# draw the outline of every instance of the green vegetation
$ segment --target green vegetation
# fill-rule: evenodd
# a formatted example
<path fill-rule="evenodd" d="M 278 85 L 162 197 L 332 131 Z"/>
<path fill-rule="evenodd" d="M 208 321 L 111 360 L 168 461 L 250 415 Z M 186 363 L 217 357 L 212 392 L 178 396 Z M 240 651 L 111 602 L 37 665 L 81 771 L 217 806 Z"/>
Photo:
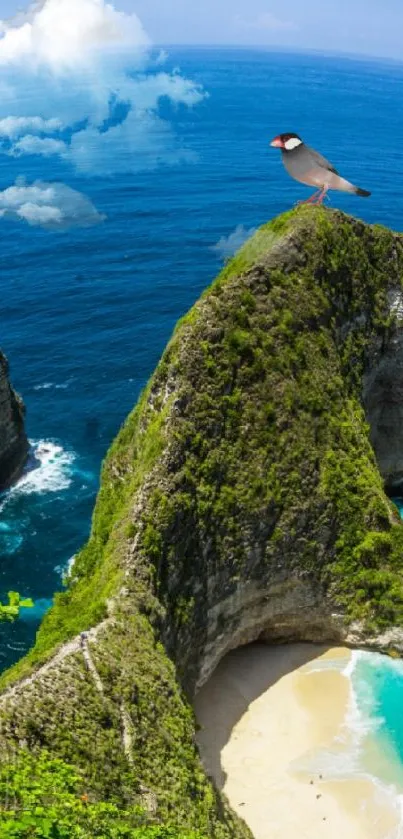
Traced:
<path fill-rule="evenodd" d="M 35 758 L 27 751 L 21 750 L 13 762 L 0 769 L 0 828 L 2 839 L 72 839 L 148 839 L 203 839 L 202 835 L 194 832 L 183 832 L 169 826 L 147 825 L 148 817 L 146 811 L 139 807 L 123 810 L 113 803 L 106 804 L 93 801 L 87 792 L 83 777 L 72 767 L 60 760 L 54 759 L 45 751 Z"/>
<path fill-rule="evenodd" d="M 0 707 L 0 762 L 7 773 L 13 767 L 15 754 L 22 742 L 38 761 L 43 752 L 74 767 L 83 780 L 84 790 L 94 804 L 118 806 L 123 825 L 134 825 L 131 814 L 139 808 L 146 811 L 147 817 L 144 828 L 170 825 L 180 837 L 188 833 L 220 839 L 250 836 L 246 828 L 240 827 L 203 772 L 194 742 L 194 721 L 193 714 L 175 678 L 175 669 L 145 615 L 133 614 L 123 600 L 117 605 L 113 620 L 101 628 L 95 644 L 87 643 L 91 658 L 102 687 L 100 691 L 79 649 L 52 671 L 32 683 L 24 696 Z M 129 760 L 122 743 L 122 734 L 125 723 L 132 756 Z M 76 809 L 71 816 L 70 825 L 81 827 L 80 810 Z"/>
<path fill-rule="evenodd" d="M 0 602 L 0 621 L 10 621 L 12 622 L 18 618 L 21 608 L 32 608 L 34 604 L 31 598 L 22 599 L 19 593 L 11 591 L 8 594 L 8 604 L 4 604 Z"/>
<path fill-rule="evenodd" d="M 387 299 L 388 286 L 401 287 L 403 259 L 401 242 L 386 228 L 366 226 L 337 213 L 303 208 L 263 227 L 224 270 L 196 308 L 183 319 L 164 361 L 180 372 L 179 397 L 190 409 L 176 420 L 174 434 L 183 456 L 175 473 L 175 490 L 155 493 L 144 516 L 143 549 L 169 580 L 181 555 L 180 598 L 194 584 L 186 560 L 201 551 L 196 535 L 208 533 L 215 554 L 225 566 L 231 556 L 235 574 L 246 575 L 244 533 L 260 520 L 273 522 L 265 557 L 279 554 L 284 565 L 308 573 L 345 613 L 348 619 L 363 619 L 370 630 L 403 621 L 403 529 L 385 493 L 372 450 L 361 404 L 362 377 L 372 345 L 385 341 L 392 326 Z M 179 519 L 188 536 L 172 549 L 172 534 Z M 164 587 L 159 573 L 161 599 Z M 326 548 L 321 533 L 327 531 Z M 342 324 L 349 325 L 342 338 Z M 148 546 L 153 533 L 153 552 Z"/>
<path fill-rule="evenodd" d="M 362 380 L 375 349 L 387 344 L 394 326 L 386 297 L 389 287 L 402 288 L 403 240 L 384 228 L 367 226 L 340 213 L 307 206 L 265 225 L 228 265 L 177 329 L 149 385 L 112 446 L 105 463 L 89 541 L 76 560 L 67 592 L 57 596 L 40 629 L 34 650 L 2 678 L 2 687 L 12 686 L 18 678 L 34 674 L 25 687 L 5 695 L 0 708 L 0 780 L 14 771 L 10 756 L 24 742 L 26 750 L 12 775 L 17 804 L 3 809 L 4 836 L 63 836 L 65 813 L 70 812 L 70 837 L 245 839 L 251 835 L 204 774 L 195 744 L 195 723 L 190 703 L 202 665 L 218 637 L 230 644 L 240 616 L 220 609 L 220 603 L 241 602 L 244 589 L 269 593 L 271 581 L 308 582 L 320 602 L 344 614 L 346 623 L 358 618 L 368 632 L 403 622 L 403 527 L 385 492 L 370 443 L 361 400 Z M 67 641 L 97 625 L 84 647 L 74 640 L 67 652 L 35 673 Z M 46 793 L 48 772 L 65 777 L 64 795 Z M 43 824 L 22 824 L 38 806 Z M 34 793 L 24 779 L 27 765 L 38 784 Z M 13 834 L 12 820 L 22 828 Z"/>

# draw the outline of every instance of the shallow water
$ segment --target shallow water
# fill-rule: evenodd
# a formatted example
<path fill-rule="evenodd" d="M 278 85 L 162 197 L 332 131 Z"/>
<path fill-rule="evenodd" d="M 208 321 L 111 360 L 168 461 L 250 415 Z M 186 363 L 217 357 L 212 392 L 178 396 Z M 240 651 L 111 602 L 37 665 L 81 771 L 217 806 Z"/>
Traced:
<path fill-rule="evenodd" d="M 371 782 L 372 787 L 363 787 L 363 807 L 375 805 L 374 813 L 379 802 L 379 813 L 386 803 L 393 814 L 395 824 L 383 839 L 402 839 L 403 830 L 403 662 L 380 654 L 363 651 L 353 651 L 347 665 L 340 659 L 318 659 L 304 669 L 308 673 L 314 671 L 320 672 L 334 670 L 348 678 L 350 686 L 350 698 L 344 721 L 335 738 L 328 748 L 318 750 L 296 762 L 294 770 L 306 777 L 322 775 L 329 783 Z"/>

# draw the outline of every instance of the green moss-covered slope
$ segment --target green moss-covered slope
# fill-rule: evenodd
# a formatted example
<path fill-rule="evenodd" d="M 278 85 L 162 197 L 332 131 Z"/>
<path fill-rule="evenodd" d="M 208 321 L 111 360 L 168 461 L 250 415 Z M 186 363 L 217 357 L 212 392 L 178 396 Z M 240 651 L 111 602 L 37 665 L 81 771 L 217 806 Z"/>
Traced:
<path fill-rule="evenodd" d="M 40 629 L 34 650 L 2 678 L 0 763 L 7 763 L 22 746 L 39 762 L 49 753 L 78 773 L 94 806 L 103 801 L 123 809 L 127 825 L 169 826 L 180 836 L 191 830 L 204 837 L 240 837 L 249 835 L 202 772 L 194 741 L 195 725 L 189 702 L 202 672 L 207 673 L 227 647 L 261 636 L 276 637 L 276 625 L 287 625 L 287 637 L 310 637 L 307 622 L 311 607 L 320 618 L 317 631 L 328 639 L 336 632 L 330 616 L 337 611 L 340 636 L 357 619 L 369 633 L 403 623 L 403 528 L 383 489 L 362 407 L 362 380 L 374 357 L 390 341 L 396 327 L 388 302 L 388 291 L 403 288 L 403 239 L 386 229 L 366 225 L 342 214 L 318 208 L 301 208 L 263 227 L 226 268 L 177 329 L 147 389 L 110 450 L 105 463 L 89 542 L 77 559 L 68 591 L 59 595 Z M 78 632 L 92 629 L 87 639 L 79 641 Z"/>

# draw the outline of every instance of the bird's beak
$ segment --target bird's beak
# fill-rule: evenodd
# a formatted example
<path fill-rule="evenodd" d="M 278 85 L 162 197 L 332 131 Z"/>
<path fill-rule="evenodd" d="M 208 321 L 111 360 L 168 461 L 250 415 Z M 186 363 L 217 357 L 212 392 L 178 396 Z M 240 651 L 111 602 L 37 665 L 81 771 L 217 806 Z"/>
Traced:
<path fill-rule="evenodd" d="M 270 142 L 270 146 L 276 148 L 283 148 L 283 143 L 280 137 L 278 136 L 277 136 Z"/>

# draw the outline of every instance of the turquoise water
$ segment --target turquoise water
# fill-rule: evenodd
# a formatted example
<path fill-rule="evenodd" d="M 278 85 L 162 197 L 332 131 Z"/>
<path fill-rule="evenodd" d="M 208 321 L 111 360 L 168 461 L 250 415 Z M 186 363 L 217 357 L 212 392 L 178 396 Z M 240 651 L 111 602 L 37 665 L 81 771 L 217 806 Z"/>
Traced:
<path fill-rule="evenodd" d="M 387 767 L 379 772 L 381 779 L 386 781 L 395 780 L 403 793 L 403 661 L 376 653 L 356 652 L 353 656 L 353 666 L 351 677 L 357 710 L 356 719 L 366 733 L 366 739 L 375 739 L 383 753 L 387 752 L 389 759 Z M 365 748 L 363 751 L 365 768 Z M 365 737 L 363 741 L 365 747 Z"/>
<path fill-rule="evenodd" d="M 403 518 L 403 498 L 394 498 L 393 500 L 399 511 L 401 517 Z"/>
<path fill-rule="evenodd" d="M 383 753 L 388 755 L 388 762 L 383 764 L 383 770 L 379 773 L 385 781 L 394 780 L 403 793 L 403 661 L 379 654 L 366 652 L 355 652 L 353 656 L 353 663 L 351 677 L 358 713 L 357 720 L 368 727 L 368 739 L 375 739 Z M 394 501 L 403 519 L 403 498 L 395 498 Z"/>
<path fill-rule="evenodd" d="M 345 658 L 317 658 L 305 668 L 307 673 L 335 670 L 349 680 L 350 692 L 344 719 L 333 740 L 325 747 L 314 750 L 302 755 L 292 764 L 292 770 L 306 779 L 320 779 L 324 782 L 341 782 L 348 785 L 354 781 L 372 782 L 360 788 L 358 807 L 357 813 L 370 809 L 382 825 L 386 809 L 392 817 L 393 826 L 375 835 L 381 839 L 403 839 L 403 662 L 377 653 L 358 650 L 352 652 L 347 662 Z"/>

